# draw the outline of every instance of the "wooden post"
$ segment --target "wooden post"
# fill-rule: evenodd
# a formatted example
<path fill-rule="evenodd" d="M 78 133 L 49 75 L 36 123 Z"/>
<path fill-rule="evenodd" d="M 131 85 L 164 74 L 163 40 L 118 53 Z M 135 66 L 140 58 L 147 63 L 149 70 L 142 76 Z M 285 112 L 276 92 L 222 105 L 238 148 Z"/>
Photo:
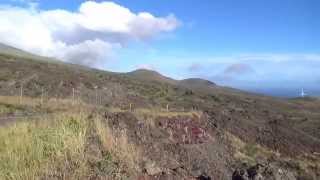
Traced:
<path fill-rule="evenodd" d="M 94 87 L 95 91 L 95 104 L 98 105 L 98 95 L 97 88 L 99 87 L 96 86 Z"/>
<path fill-rule="evenodd" d="M 78 91 L 78 96 L 77 100 L 80 105 L 81 101 L 81 90 Z"/>
<path fill-rule="evenodd" d="M 43 99 L 44 93 L 44 89 L 42 87 L 41 92 L 41 106 L 43 103 Z"/>
<path fill-rule="evenodd" d="M 74 106 L 75 96 L 75 90 L 76 89 L 72 88 L 72 103 Z"/>
<path fill-rule="evenodd" d="M 169 112 L 169 104 L 167 104 L 166 107 L 167 112 Z"/>
<path fill-rule="evenodd" d="M 23 92 L 23 84 L 21 82 L 20 91 L 20 104 L 22 104 Z"/>
<path fill-rule="evenodd" d="M 96 88 L 96 105 L 98 105 L 98 93 Z"/>
<path fill-rule="evenodd" d="M 132 103 L 130 103 L 129 108 L 131 112 L 132 110 Z"/>

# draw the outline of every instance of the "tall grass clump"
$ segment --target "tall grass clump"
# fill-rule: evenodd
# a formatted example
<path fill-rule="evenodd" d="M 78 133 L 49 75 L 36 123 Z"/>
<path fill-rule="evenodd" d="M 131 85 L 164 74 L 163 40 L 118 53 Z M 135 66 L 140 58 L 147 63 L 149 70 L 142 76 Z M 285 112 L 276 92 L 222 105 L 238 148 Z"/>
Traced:
<path fill-rule="evenodd" d="M 137 165 L 140 157 L 141 159 L 141 156 L 142 158 L 140 149 L 135 145 L 128 141 L 127 132 L 126 134 L 125 130 L 118 131 L 118 130 L 115 131 L 110 128 L 106 122 L 99 118 L 96 118 L 94 122 L 95 122 L 95 125 L 96 131 L 101 141 L 103 148 L 112 154 L 112 156 L 113 156 L 119 160 L 121 164 L 125 164 L 128 172 L 134 173 L 138 169 Z"/>
<path fill-rule="evenodd" d="M 39 179 L 51 177 L 51 178 L 66 179 L 81 179 L 84 174 L 88 171 L 84 155 L 85 147 L 86 125 L 85 116 L 80 114 L 72 115 L 63 114 L 35 121 L 24 121 L 18 122 L 10 126 L 0 128 L 0 179 Z"/>

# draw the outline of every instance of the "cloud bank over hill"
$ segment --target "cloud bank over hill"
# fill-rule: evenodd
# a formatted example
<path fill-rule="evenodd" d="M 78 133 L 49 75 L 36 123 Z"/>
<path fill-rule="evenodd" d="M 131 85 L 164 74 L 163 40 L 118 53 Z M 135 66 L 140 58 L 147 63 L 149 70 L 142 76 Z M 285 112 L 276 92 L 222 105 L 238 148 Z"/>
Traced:
<path fill-rule="evenodd" d="M 127 8 L 112 2 L 102 2 L 86 1 L 81 4 L 78 10 L 74 12 L 62 9 L 48 10 L 44 10 L 38 9 L 36 5 L 32 5 L 27 8 L 10 6 L 0 6 L 0 42 L 28 51 L 41 55 L 53 57 L 70 62 L 97 67 L 105 61 L 111 59 L 116 49 L 123 48 L 128 43 L 132 41 L 147 41 L 162 33 L 174 31 L 180 25 L 179 21 L 172 13 L 165 17 L 157 17 L 147 12 L 134 13 Z"/>

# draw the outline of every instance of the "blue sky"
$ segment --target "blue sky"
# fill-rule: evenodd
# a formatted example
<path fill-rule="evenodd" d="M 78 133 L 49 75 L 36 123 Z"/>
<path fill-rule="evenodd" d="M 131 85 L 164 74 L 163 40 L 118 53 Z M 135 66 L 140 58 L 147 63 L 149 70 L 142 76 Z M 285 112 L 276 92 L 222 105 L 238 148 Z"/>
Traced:
<path fill-rule="evenodd" d="M 156 1 L 144 0 L 114 0 L 113 3 L 128 9 L 137 16 L 139 12 L 147 12 L 156 18 L 163 18 L 167 23 L 163 26 L 155 26 L 147 32 L 148 36 L 144 34 L 137 39 L 129 38 L 118 42 L 113 34 L 105 33 L 102 39 L 108 42 L 112 42 L 111 46 L 104 46 L 111 55 L 100 56 L 106 58 L 99 63 L 98 68 L 114 71 L 129 71 L 139 68 L 147 68 L 156 70 L 171 77 L 179 79 L 191 77 L 199 77 L 208 79 L 222 85 L 279 96 L 296 96 L 303 87 L 310 95 L 320 95 L 320 34 L 320 1 L 316 0 L 205 0 L 198 1 L 184 0 L 160 0 Z M 37 0 L 34 9 L 39 14 L 43 11 L 50 11 L 60 9 L 70 12 L 78 12 L 80 6 L 85 1 L 77 0 L 68 1 L 62 0 Z M 31 11 L 30 1 L 16 0 L 0 0 L 1 6 L 19 7 Z M 149 26 L 139 21 L 138 29 L 144 29 Z M 118 49 L 114 47 L 116 43 L 120 44 Z M 106 1 L 95 1 L 99 4 Z M 23 45 L 17 47 L 23 48 L 28 45 Z M 4 42 L 11 43 L 7 38 Z M 175 17 L 172 21 L 169 16 Z"/>

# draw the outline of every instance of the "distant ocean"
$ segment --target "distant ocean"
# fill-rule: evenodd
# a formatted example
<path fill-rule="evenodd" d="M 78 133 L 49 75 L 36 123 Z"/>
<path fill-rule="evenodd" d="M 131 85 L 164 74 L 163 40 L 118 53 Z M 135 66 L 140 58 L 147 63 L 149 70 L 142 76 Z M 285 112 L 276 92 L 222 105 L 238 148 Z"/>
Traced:
<path fill-rule="evenodd" d="M 269 88 L 261 89 L 250 89 L 240 88 L 243 90 L 250 92 L 259 93 L 257 94 L 262 94 L 270 96 L 280 97 L 287 98 L 291 98 L 300 97 L 301 91 L 301 89 L 297 88 L 289 88 L 291 89 L 283 88 L 273 88 L 267 89 Z M 320 97 L 320 86 L 319 89 L 311 88 L 313 89 L 305 88 L 304 89 L 305 94 L 306 92 L 306 96 L 316 97 Z"/>

